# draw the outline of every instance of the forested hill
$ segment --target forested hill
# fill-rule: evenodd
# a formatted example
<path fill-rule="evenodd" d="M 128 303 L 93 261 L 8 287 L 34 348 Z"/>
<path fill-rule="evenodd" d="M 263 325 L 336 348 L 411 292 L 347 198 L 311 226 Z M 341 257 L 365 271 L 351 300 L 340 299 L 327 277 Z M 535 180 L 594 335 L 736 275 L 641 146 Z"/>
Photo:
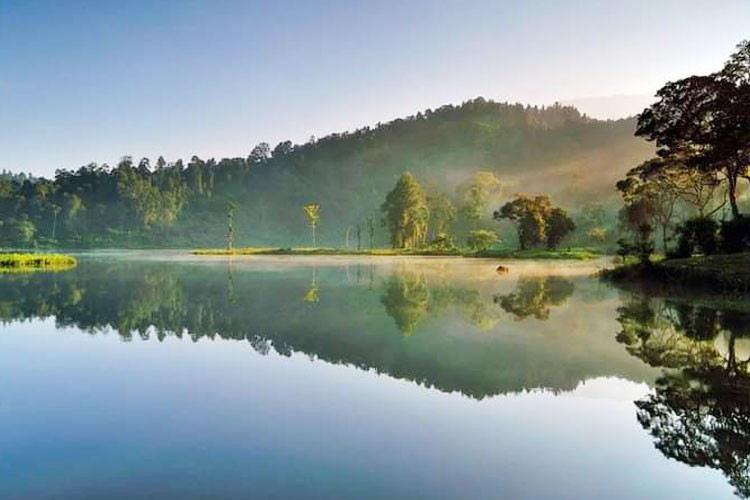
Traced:
<path fill-rule="evenodd" d="M 479 170 L 493 172 L 504 185 L 505 198 L 515 193 L 547 194 L 573 214 L 581 205 L 594 200 L 603 204 L 617 199 L 614 182 L 652 153 L 651 145 L 633 136 L 635 120 L 599 121 L 582 116 L 576 109 L 557 105 L 545 108 L 499 103 L 478 98 L 458 106 L 448 105 L 384 124 L 329 136 L 298 145 L 286 141 L 272 148 L 262 142 L 245 158 L 174 161 L 123 158 L 117 166 L 91 164 L 78 169 L 58 171 L 54 180 L 5 175 L 0 178 L 0 208 L 2 244 L 17 246 L 38 244 L 77 247 L 106 246 L 222 246 L 225 241 L 228 200 L 235 202 L 236 244 L 298 245 L 310 242 L 302 205 L 320 203 L 319 245 L 342 245 L 346 228 L 363 227 L 368 217 L 379 221 L 382 201 L 403 171 L 410 171 L 428 191 L 455 197 L 457 188 Z M 386 244 L 384 229 L 378 228 L 378 244 Z"/>

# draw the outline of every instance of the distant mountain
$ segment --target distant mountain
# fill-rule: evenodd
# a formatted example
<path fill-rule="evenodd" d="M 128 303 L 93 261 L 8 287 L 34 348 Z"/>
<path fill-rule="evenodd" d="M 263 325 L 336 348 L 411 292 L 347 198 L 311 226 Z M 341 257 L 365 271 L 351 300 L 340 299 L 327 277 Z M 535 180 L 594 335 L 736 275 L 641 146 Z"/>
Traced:
<path fill-rule="evenodd" d="M 313 202 L 321 204 L 320 243 L 341 244 L 345 228 L 364 225 L 367 217 L 379 217 L 379 206 L 402 172 L 411 171 L 426 188 L 453 195 L 457 186 L 479 170 L 494 172 L 506 187 L 505 196 L 518 192 L 550 194 L 554 202 L 572 211 L 585 202 L 616 203 L 614 184 L 627 170 L 652 154 L 653 146 L 633 136 L 635 119 L 604 121 L 588 118 L 571 106 L 532 107 L 477 99 L 456 106 L 448 105 L 387 123 L 327 136 L 298 146 L 286 141 L 272 149 L 260 144 L 248 158 L 204 160 L 194 157 L 188 162 L 122 162 L 118 167 L 94 166 L 59 173 L 50 189 L 31 188 L 10 180 L 11 186 L 0 187 L 0 217 L 7 221 L 25 216 L 34 224 L 37 238 L 51 235 L 53 223 L 59 243 L 71 245 L 222 245 L 226 227 L 226 199 L 232 199 L 240 205 L 236 213 L 238 243 L 291 245 L 307 243 L 308 234 L 301 205 Z M 154 211 L 151 218 L 144 216 L 144 210 Z M 52 219 L 57 206 L 60 221 Z M 15 238 L 6 232 L 5 240 Z"/>

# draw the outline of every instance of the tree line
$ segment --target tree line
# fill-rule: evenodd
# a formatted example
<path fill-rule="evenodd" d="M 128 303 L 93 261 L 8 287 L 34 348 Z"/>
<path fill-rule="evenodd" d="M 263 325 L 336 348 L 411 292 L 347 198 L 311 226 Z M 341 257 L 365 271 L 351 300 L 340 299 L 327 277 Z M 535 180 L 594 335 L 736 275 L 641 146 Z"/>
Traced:
<path fill-rule="evenodd" d="M 394 248 L 409 249 L 432 247 L 437 250 L 451 251 L 455 248 L 453 225 L 457 213 L 462 213 L 468 221 L 470 229 L 466 244 L 475 251 L 487 251 L 500 240 L 495 230 L 479 228 L 484 218 L 489 198 L 501 194 L 502 184 L 494 174 L 480 171 L 473 176 L 470 182 L 458 188 L 458 197 L 461 203 L 459 210 L 445 193 L 437 192 L 428 196 L 415 177 L 407 172 L 402 175 L 381 206 Z M 515 226 L 520 249 L 524 250 L 543 246 L 552 250 L 557 248 L 576 226 L 565 210 L 559 207 L 553 207 L 549 197 L 545 195 L 532 197 L 517 195 L 514 199 L 505 203 L 493 213 L 492 218 L 497 221 L 508 220 Z"/>
<path fill-rule="evenodd" d="M 556 167 L 591 151 L 627 151 L 627 155 L 641 157 L 644 146 L 632 137 L 634 119 L 609 122 L 588 119 L 573 108 L 564 106 L 536 107 L 494 102 L 480 98 L 457 105 L 445 106 L 386 123 L 314 139 L 300 145 L 285 140 L 274 146 L 258 143 L 245 158 L 173 160 L 124 157 L 115 165 L 92 163 L 76 169 L 58 169 L 53 179 L 6 173 L 0 176 L 0 245 L 13 247 L 48 246 L 87 247 L 220 246 L 226 239 L 227 203 L 233 202 L 234 245 L 298 245 L 310 241 L 306 219 L 300 216 L 300 207 L 315 201 L 322 202 L 321 215 L 325 219 L 315 231 L 320 244 L 339 245 L 359 234 L 360 247 L 371 235 L 376 247 L 390 243 L 390 232 L 379 223 L 383 196 L 405 169 L 421 180 L 426 191 L 432 220 L 426 234 L 431 242 L 451 218 L 462 244 L 472 230 L 488 230 L 471 200 L 480 200 L 486 193 L 467 190 L 461 193 L 466 199 L 453 196 L 454 186 L 469 183 L 478 171 L 501 176 L 518 184 L 528 175 L 538 175 L 550 166 Z M 602 176 L 587 176 L 585 183 L 535 185 L 535 189 L 573 206 L 588 204 L 599 197 L 590 194 Z M 442 188 L 450 192 L 453 209 L 439 194 Z M 608 235 L 613 235 L 613 217 L 607 216 Z M 478 244 L 488 237 L 477 232 Z"/>

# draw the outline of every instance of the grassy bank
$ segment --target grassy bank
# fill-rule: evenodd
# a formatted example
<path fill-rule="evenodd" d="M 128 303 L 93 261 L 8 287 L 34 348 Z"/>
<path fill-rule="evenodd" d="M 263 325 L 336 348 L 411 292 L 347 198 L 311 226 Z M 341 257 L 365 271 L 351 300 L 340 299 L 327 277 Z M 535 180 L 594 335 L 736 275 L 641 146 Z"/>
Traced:
<path fill-rule="evenodd" d="M 684 286 L 723 292 L 750 292 L 750 253 L 723 255 L 701 256 L 682 259 L 671 259 L 655 262 L 647 266 L 640 264 L 630 264 L 603 271 L 601 275 L 605 279 L 618 283 L 627 284 L 641 284 L 645 286 L 657 287 Z"/>
<path fill-rule="evenodd" d="M 21 272 L 38 270 L 51 271 L 59 271 L 69 269 L 76 266 L 77 260 L 72 256 L 64 254 L 22 253 L 2 253 L 0 256 L 0 273 L 5 272 Z"/>
<path fill-rule="evenodd" d="M 447 250 L 435 249 L 397 249 L 383 248 L 358 250 L 332 247 L 300 247 L 288 248 L 266 247 L 244 247 L 231 250 L 225 249 L 200 249 L 190 251 L 195 255 L 214 256 L 273 255 L 316 256 L 328 255 L 355 256 L 447 256 L 484 258 L 532 259 L 583 260 L 592 259 L 601 256 L 596 250 L 585 248 L 576 248 L 561 250 L 491 250 L 482 252 L 465 249 L 451 249 Z"/>

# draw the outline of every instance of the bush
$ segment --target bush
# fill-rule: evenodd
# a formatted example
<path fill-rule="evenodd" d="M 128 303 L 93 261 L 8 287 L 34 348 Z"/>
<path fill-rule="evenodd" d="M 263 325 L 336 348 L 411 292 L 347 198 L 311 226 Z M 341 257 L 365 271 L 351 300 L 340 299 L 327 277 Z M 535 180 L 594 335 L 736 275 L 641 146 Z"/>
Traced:
<path fill-rule="evenodd" d="M 602 227 L 594 227 L 589 229 L 586 233 L 587 238 L 597 244 L 604 243 L 607 238 L 607 229 Z"/>
<path fill-rule="evenodd" d="M 696 248 L 704 254 L 709 255 L 716 253 L 718 246 L 717 236 L 718 224 L 712 219 L 708 217 L 695 217 L 686 221 L 677 228 L 678 238 L 677 250 L 669 255 L 680 257 L 690 257 Z"/>
<path fill-rule="evenodd" d="M 623 262 L 624 262 L 627 256 L 634 253 L 634 248 L 632 244 L 627 240 L 623 238 L 619 238 L 617 242 L 618 247 L 616 252 L 618 256 L 620 256 Z"/>
<path fill-rule="evenodd" d="M 737 253 L 750 250 L 750 218 L 744 216 L 740 216 L 728 221 L 722 221 L 720 230 L 721 244 L 721 250 L 725 253 Z"/>
<path fill-rule="evenodd" d="M 447 233 L 442 232 L 437 234 L 432 242 L 431 246 L 436 249 L 441 250 L 451 250 L 455 248 L 454 241 L 453 237 Z"/>
<path fill-rule="evenodd" d="M 468 244 L 473 250 L 482 252 L 490 249 L 493 243 L 500 241 L 497 235 L 494 231 L 486 230 L 472 230 L 467 241 Z"/>

